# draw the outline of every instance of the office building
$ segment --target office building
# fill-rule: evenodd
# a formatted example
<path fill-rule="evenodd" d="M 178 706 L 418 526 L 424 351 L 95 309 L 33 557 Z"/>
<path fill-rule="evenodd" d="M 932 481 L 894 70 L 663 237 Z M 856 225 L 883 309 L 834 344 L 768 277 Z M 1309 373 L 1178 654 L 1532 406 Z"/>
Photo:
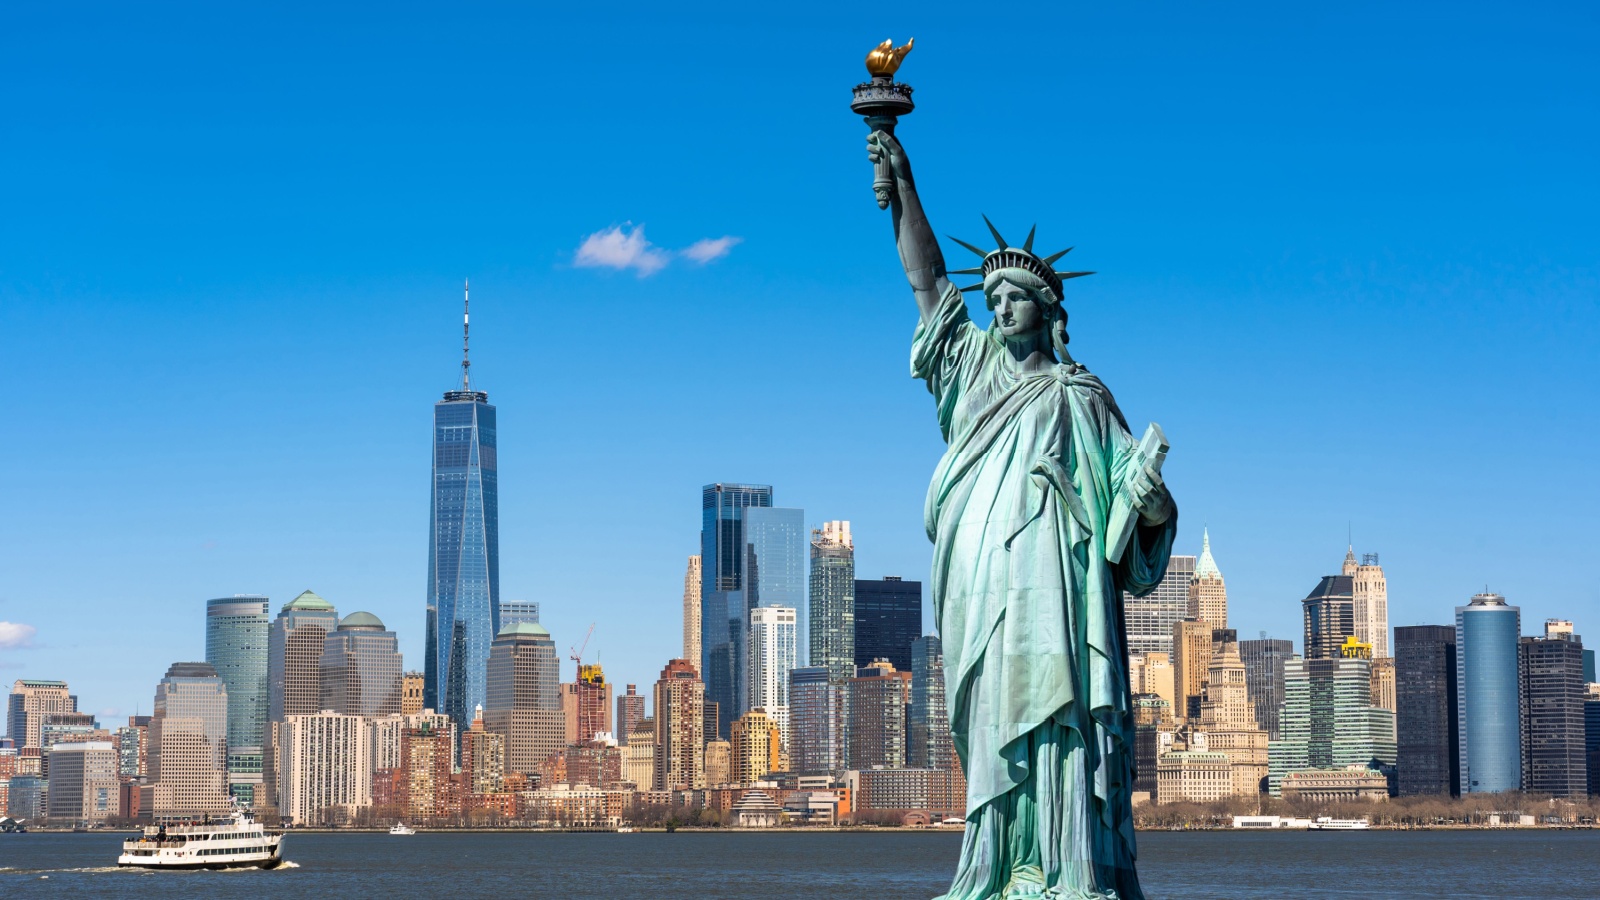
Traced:
<path fill-rule="evenodd" d="M 1387 590 L 1385 577 L 1377 554 L 1364 554 L 1360 563 L 1356 562 L 1353 546 L 1347 551 L 1341 574 L 1351 578 L 1352 622 L 1354 635 L 1361 641 L 1372 645 L 1374 659 L 1391 657 L 1389 640 Z"/>
<path fill-rule="evenodd" d="M 1245 667 L 1247 691 L 1256 711 L 1258 727 L 1267 731 L 1271 741 L 1280 738 L 1279 717 L 1284 699 L 1284 663 L 1294 657 L 1293 642 L 1289 640 L 1269 638 L 1263 631 L 1259 639 L 1239 641 L 1241 660 Z"/>
<path fill-rule="evenodd" d="M 941 638 L 937 634 L 928 634 L 917 638 L 912 644 L 911 659 L 911 697 L 908 715 L 908 766 L 912 768 L 959 768 L 955 755 L 948 713 Z"/>
<path fill-rule="evenodd" d="M 746 693 L 746 647 L 750 604 L 745 576 L 751 549 L 746 534 L 746 510 L 772 506 L 772 488 L 767 485 L 719 483 L 705 486 L 702 491 L 701 567 L 702 573 L 701 638 L 701 671 L 706 701 L 716 703 L 724 719 L 735 718 L 742 711 Z"/>
<path fill-rule="evenodd" d="M 1194 803 L 1211 803 L 1235 794 L 1230 758 L 1223 752 L 1191 750 L 1161 753 L 1157 763 L 1157 786 L 1156 803 L 1163 804 L 1183 802 Z"/>
<path fill-rule="evenodd" d="M 7 737 L 12 740 L 16 749 L 41 747 L 42 727 L 45 716 L 56 713 L 76 712 L 76 698 L 70 694 L 67 683 L 62 681 L 31 679 L 18 679 L 14 683 L 7 705 Z"/>
<path fill-rule="evenodd" d="M 654 702 L 656 737 L 656 752 L 653 790 L 692 790 L 704 788 L 703 754 L 706 744 L 704 726 L 705 685 L 695 667 L 688 660 L 674 659 L 667 663 L 656 682 Z"/>
<path fill-rule="evenodd" d="M 859 668 L 879 659 L 887 659 L 901 671 L 909 671 L 911 667 L 911 645 L 922 633 L 922 586 L 920 581 L 905 581 L 897 576 L 888 576 L 880 580 L 855 580 L 853 613 L 854 629 L 854 665 Z"/>
<path fill-rule="evenodd" d="M 290 715 L 311 715 L 321 711 L 321 662 L 327 637 L 337 630 L 338 616 L 332 604 L 309 590 L 303 592 L 284 606 L 270 628 L 268 648 L 268 720 L 272 723 L 282 722 Z"/>
<path fill-rule="evenodd" d="M 413 715 L 419 713 L 425 708 L 423 705 L 425 678 L 422 672 L 403 672 L 401 679 L 401 701 L 400 714 L 405 715 Z"/>
<path fill-rule="evenodd" d="M 822 666 L 797 667 L 790 674 L 790 737 L 789 750 L 791 771 L 806 775 L 833 774 L 846 770 L 848 749 L 847 682 L 833 679 L 828 669 Z"/>
<path fill-rule="evenodd" d="M 141 788 L 140 808 L 157 820 L 222 814 L 229 806 L 226 781 L 228 702 L 225 685 L 209 663 L 199 662 L 173 663 L 157 687 L 149 731 L 149 783 Z"/>
<path fill-rule="evenodd" d="M 855 646 L 854 550 L 849 521 L 832 521 L 812 532 L 811 544 L 809 602 L 809 664 L 826 668 L 835 680 L 847 680 L 855 674 Z"/>
<path fill-rule="evenodd" d="M 1398 795 L 1456 795 L 1460 790 L 1456 676 L 1457 671 L 1455 629 L 1450 626 L 1419 625 L 1394 628 Z"/>
<path fill-rule="evenodd" d="M 808 646 L 808 542 L 803 509 L 752 506 L 744 509 L 744 534 L 746 542 L 745 578 L 746 610 L 764 607 L 784 607 L 796 611 L 798 664 L 804 664 Z"/>
<path fill-rule="evenodd" d="M 50 749 L 47 800 L 48 818 L 59 824 L 74 825 L 85 822 L 102 822 L 118 813 L 118 757 L 111 741 L 96 741 L 63 742 Z"/>
<path fill-rule="evenodd" d="M 688 557 L 684 580 L 682 606 L 683 658 L 690 660 L 697 665 L 701 664 L 702 596 L 702 568 L 701 557 L 697 554 Z"/>
<path fill-rule="evenodd" d="M 371 805 L 372 759 L 370 724 L 363 716 L 324 711 L 311 715 L 292 715 L 277 725 L 279 814 L 287 821 L 297 824 L 338 824 L 352 821 L 360 810 Z"/>
<path fill-rule="evenodd" d="M 500 612 L 499 623 L 502 630 L 507 626 L 526 622 L 536 624 L 540 623 L 540 603 L 533 601 L 520 601 L 506 600 L 500 602 L 499 607 Z"/>
<path fill-rule="evenodd" d="M 1355 634 L 1353 590 L 1354 575 L 1324 576 L 1302 601 L 1304 636 L 1303 649 L 1306 660 L 1338 658 L 1340 648 L 1347 638 Z M 1353 560 L 1347 560 L 1346 568 L 1353 567 Z"/>
<path fill-rule="evenodd" d="M 1280 723 L 1281 739 L 1269 742 L 1269 790 L 1279 796 L 1283 779 L 1289 773 L 1317 769 L 1342 769 L 1351 765 L 1392 770 L 1396 760 L 1395 716 L 1391 711 L 1371 706 L 1370 660 L 1358 656 L 1291 660 L 1285 664 L 1285 702 Z"/>
<path fill-rule="evenodd" d="M 1227 628 L 1227 599 L 1225 582 L 1211 552 L 1208 529 L 1203 529 L 1203 548 L 1188 586 L 1188 597 L 1187 618 L 1206 622 L 1216 629 Z"/>
<path fill-rule="evenodd" d="M 1544 637 L 1521 637 L 1519 643 L 1522 773 L 1522 790 L 1568 798 L 1582 798 L 1588 796 L 1584 709 L 1586 693 L 1583 677 L 1583 650 L 1580 637 L 1571 631 L 1571 623 L 1559 623 L 1557 628 L 1547 628 Z"/>
<path fill-rule="evenodd" d="M 1229 762 L 1232 795 L 1249 797 L 1258 794 L 1268 775 L 1269 761 L 1269 734 L 1259 726 L 1253 702 L 1249 699 L 1245 668 L 1239 654 L 1236 630 L 1223 628 L 1213 630 L 1214 643 L 1204 697 L 1200 705 L 1199 726 L 1205 732 L 1208 751 L 1223 753 Z"/>
<path fill-rule="evenodd" d="M 1181 720 L 1198 720 L 1210 669 L 1213 649 L 1213 627 L 1207 622 L 1186 619 L 1175 624 L 1172 644 L 1174 685 L 1177 703 L 1174 712 Z"/>
<path fill-rule="evenodd" d="M 632 783 L 637 791 L 649 791 L 654 780 L 655 752 L 655 724 L 653 718 L 643 717 L 634 721 L 622 750 L 622 780 Z"/>
<path fill-rule="evenodd" d="M 1586 686 L 1584 709 L 1585 733 L 1585 751 L 1588 791 L 1591 796 L 1600 794 L 1600 684 L 1589 682 Z"/>
<path fill-rule="evenodd" d="M 1503 596 L 1487 593 L 1474 595 L 1467 606 L 1455 608 L 1456 618 L 1457 711 L 1460 794 L 1517 790 L 1521 785 L 1521 723 L 1518 646 L 1520 635 L 1520 608 L 1508 604 Z"/>
<path fill-rule="evenodd" d="M 326 636 L 320 664 L 320 709 L 351 716 L 383 716 L 401 713 L 402 678 L 403 666 L 397 638 L 374 614 L 356 611 L 342 619 L 333 633 Z"/>
<path fill-rule="evenodd" d="M 730 783 L 748 786 L 765 779 L 769 773 L 782 771 L 782 741 L 778 725 L 763 709 L 751 709 L 731 725 L 731 743 Z"/>
<path fill-rule="evenodd" d="M 560 693 L 558 654 L 553 640 L 546 629 L 539 624 L 525 622 L 506 627 L 494 641 L 487 666 L 487 702 L 484 706 L 485 724 L 488 730 L 505 736 L 505 766 L 508 771 L 527 775 L 537 773 L 547 760 L 561 752 L 567 744 L 565 720 Z"/>
<path fill-rule="evenodd" d="M 119 776 L 126 779 L 143 779 L 148 773 L 148 753 L 149 745 L 148 728 L 151 717 L 146 715 L 128 716 L 128 724 L 118 729 L 114 735 L 114 742 L 119 754 Z"/>
<path fill-rule="evenodd" d="M 464 339 L 461 388 L 449 391 L 434 405 L 427 606 L 424 706 L 444 713 L 457 723 L 469 722 L 472 710 L 486 700 L 486 669 L 491 646 L 501 630 L 500 615 L 498 520 L 497 413 L 484 391 L 473 390 L 469 380 L 470 362 L 466 350 L 467 317 L 464 313 Z"/>
<path fill-rule="evenodd" d="M 1175 555 L 1169 558 L 1168 568 L 1161 582 L 1148 594 L 1142 597 L 1135 597 L 1125 592 L 1123 597 L 1126 623 L 1128 653 L 1173 653 L 1174 626 L 1187 617 L 1189 586 L 1195 573 L 1197 561 L 1193 555 Z"/>
<path fill-rule="evenodd" d="M 616 697 L 615 733 L 621 744 L 626 745 L 636 725 L 645 718 L 645 697 L 637 692 L 637 686 L 633 684 L 626 684 L 625 693 Z"/>
<path fill-rule="evenodd" d="M 906 708 L 911 699 L 912 673 L 898 671 L 886 660 L 877 660 L 872 665 L 862 668 L 849 684 L 849 765 L 850 769 L 893 768 L 906 768 Z"/>
<path fill-rule="evenodd" d="M 784 747 L 788 746 L 789 711 L 788 706 L 789 680 L 791 671 L 797 667 L 798 645 L 797 610 L 789 607 L 763 606 L 750 610 L 749 673 L 747 680 L 750 687 L 749 709 L 763 709 L 783 733 Z"/>
<path fill-rule="evenodd" d="M 1396 685 L 1396 671 L 1394 658 L 1373 656 L 1371 660 L 1371 705 L 1395 711 L 1397 708 Z"/>
<path fill-rule="evenodd" d="M 228 695 L 228 778 L 230 794 L 247 806 L 253 804 L 262 777 L 268 715 L 268 650 L 270 623 L 268 597 L 237 593 L 231 597 L 211 599 L 206 603 L 206 661 L 212 665 L 222 680 Z"/>

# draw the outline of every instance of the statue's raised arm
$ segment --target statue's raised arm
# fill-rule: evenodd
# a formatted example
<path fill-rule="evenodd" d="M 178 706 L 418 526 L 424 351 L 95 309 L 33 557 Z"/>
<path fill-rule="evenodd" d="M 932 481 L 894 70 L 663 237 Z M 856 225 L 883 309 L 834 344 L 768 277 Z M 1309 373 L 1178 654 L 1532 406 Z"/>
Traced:
<path fill-rule="evenodd" d="M 923 320 L 927 319 L 937 305 L 941 294 L 947 287 L 945 262 L 935 236 L 922 207 L 906 152 L 897 139 L 884 130 L 877 130 L 868 136 L 868 156 L 875 164 L 886 163 L 893 182 L 890 192 L 890 208 L 900 257 Z"/>

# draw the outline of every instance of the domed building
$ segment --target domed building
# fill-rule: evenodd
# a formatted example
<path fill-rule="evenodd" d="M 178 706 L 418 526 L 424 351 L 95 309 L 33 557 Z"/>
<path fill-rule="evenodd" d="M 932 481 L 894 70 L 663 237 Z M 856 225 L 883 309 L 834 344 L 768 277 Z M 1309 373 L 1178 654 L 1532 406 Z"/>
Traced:
<path fill-rule="evenodd" d="M 403 662 L 395 633 L 386 629 L 381 620 L 370 612 L 358 611 L 350 614 L 339 622 L 335 631 L 326 636 L 321 661 L 321 708 L 346 715 L 379 716 L 400 713 Z"/>

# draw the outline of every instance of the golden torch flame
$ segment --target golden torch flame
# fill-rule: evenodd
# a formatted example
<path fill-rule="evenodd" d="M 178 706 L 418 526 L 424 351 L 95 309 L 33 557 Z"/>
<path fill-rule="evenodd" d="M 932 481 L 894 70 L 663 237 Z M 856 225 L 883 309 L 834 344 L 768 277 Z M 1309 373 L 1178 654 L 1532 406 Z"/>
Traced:
<path fill-rule="evenodd" d="M 870 74 L 875 77 L 892 77 L 897 71 L 906 55 L 913 49 L 914 37 L 899 49 L 894 48 L 892 40 L 886 40 L 869 52 L 866 57 L 865 64 Z"/>

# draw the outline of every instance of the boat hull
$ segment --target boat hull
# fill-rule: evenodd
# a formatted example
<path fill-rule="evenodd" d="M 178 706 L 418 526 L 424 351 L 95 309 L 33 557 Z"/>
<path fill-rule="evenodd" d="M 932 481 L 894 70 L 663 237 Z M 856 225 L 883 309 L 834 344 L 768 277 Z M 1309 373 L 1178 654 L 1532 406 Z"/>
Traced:
<path fill-rule="evenodd" d="M 171 863 L 125 862 L 119 861 L 118 866 L 125 868 L 135 868 L 151 870 L 225 870 L 254 868 L 268 870 L 278 868 L 283 862 L 282 857 L 276 856 L 258 860 L 243 860 L 227 862 L 189 862 Z"/>

